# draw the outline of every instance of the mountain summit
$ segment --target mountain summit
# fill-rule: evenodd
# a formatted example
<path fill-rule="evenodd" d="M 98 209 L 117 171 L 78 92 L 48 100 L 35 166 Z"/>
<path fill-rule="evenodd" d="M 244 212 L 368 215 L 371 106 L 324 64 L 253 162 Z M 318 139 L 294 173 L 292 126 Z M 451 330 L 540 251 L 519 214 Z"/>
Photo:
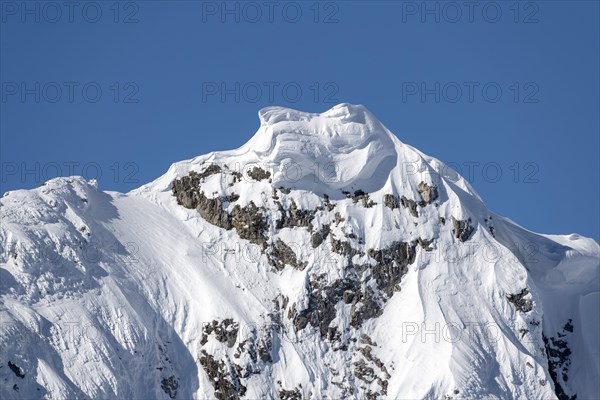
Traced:
<path fill-rule="evenodd" d="M 259 111 L 259 131 L 243 146 L 235 150 L 212 153 L 174 164 L 162 177 L 127 194 L 102 191 L 80 177 L 56 178 L 36 189 L 8 192 L 0 201 L 0 323 L 0 395 L 3 399 L 20 398 L 310 399 L 469 398 L 598 398 L 600 376 L 599 319 L 599 244 L 578 235 L 539 235 L 489 211 L 468 182 L 441 162 L 401 142 L 363 106 L 340 104 L 319 115 L 273 106 Z"/>
<path fill-rule="evenodd" d="M 338 188 L 355 184 L 366 184 L 373 175 L 388 175 L 392 166 L 385 162 L 396 157 L 394 137 L 365 107 L 341 104 L 321 114 L 310 114 L 279 107 L 271 107 L 263 109 L 259 112 L 261 126 L 256 134 L 244 147 L 255 154 L 260 161 L 270 163 L 277 167 L 273 178 L 275 183 L 287 181 L 286 172 L 289 164 L 293 164 L 300 173 L 295 179 L 309 184 L 315 181 L 324 182 L 331 188 Z M 323 170 L 318 166 L 330 166 L 329 170 Z"/>

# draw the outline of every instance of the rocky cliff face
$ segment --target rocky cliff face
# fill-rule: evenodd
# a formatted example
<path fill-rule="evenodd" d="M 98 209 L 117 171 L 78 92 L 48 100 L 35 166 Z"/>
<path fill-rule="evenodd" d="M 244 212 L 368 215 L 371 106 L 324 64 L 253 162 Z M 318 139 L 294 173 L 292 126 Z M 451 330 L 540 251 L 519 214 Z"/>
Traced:
<path fill-rule="evenodd" d="M 594 393 L 598 380 L 596 330 L 590 315 L 598 315 L 598 243 L 581 237 L 546 237 L 529 232 L 487 210 L 470 185 L 439 162 L 400 142 L 363 107 L 344 104 L 318 115 L 280 108 L 268 108 L 259 113 L 261 125 L 255 136 L 238 150 L 212 154 L 174 164 L 163 177 L 128 194 L 104 193 L 80 178 L 56 179 L 35 190 L 11 192 L 0 201 L 2 216 L 0 265 L 1 281 L 0 392 L 3 398 L 117 397 L 122 398 L 269 398 L 292 399 L 341 398 L 582 398 Z"/>

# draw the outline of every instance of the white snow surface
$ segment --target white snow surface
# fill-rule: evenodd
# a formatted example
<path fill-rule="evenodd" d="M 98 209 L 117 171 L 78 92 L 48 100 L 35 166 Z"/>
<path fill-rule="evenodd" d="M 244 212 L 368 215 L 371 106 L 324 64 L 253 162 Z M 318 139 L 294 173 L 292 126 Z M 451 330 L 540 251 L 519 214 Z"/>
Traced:
<path fill-rule="evenodd" d="M 302 398 L 469 399 L 557 399 L 543 335 L 566 341 L 570 359 L 559 367 L 559 382 L 564 393 L 582 399 L 599 398 L 600 246 L 593 240 L 574 234 L 564 236 L 535 234 L 488 210 L 468 182 L 441 162 L 401 142 L 362 105 L 340 104 L 319 115 L 273 106 L 259 111 L 260 128 L 246 144 L 235 150 L 212 153 L 173 164 L 164 176 L 129 193 L 104 192 L 80 177 L 56 178 L 35 189 L 12 191 L 0 199 L 0 395 L 1 399 L 33 398 L 212 399 L 221 396 L 203 362 L 208 354 L 223 366 L 224 379 L 236 388 L 239 398 L 256 399 L 286 398 L 286 391 L 296 391 Z M 381 314 L 353 325 L 353 306 L 334 299 L 335 315 L 329 326 L 337 329 L 338 338 L 323 337 L 317 326 L 295 327 L 294 313 L 306 309 L 319 281 L 324 287 L 348 277 L 348 264 L 376 266 L 369 249 L 385 249 L 399 242 L 415 244 L 420 239 L 432 240 L 431 247 L 415 245 L 415 257 L 392 296 L 380 301 Z M 222 170 L 202 179 L 202 192 L 210 199 L 237 193 L 239 199 L 223 202 L 226 212 L 253 204 L 261 208 L 266 219 L 266 249 L 281 239 L 307 267 L 274 269 L 260 245 L 240 237 L 237 228 L 227 230 L 207 222 L 197 210 L 183 207 L 172 192 L 173 181 L 194 172 L 201 173 L 214 164 Z M 393 209 L 385 205 L 385 194 L 420 202 L 419 183 L 437 187 L 438 197 L 430 204 L 417 204 L 418 217 L 401 205 Z M 273 200 L 274 193 L 282 207 L 315 211 L 311 227 L 276 225 L 282 212 Z M 219 340 L 216 334 L 203 335 L 206 324 L 231 318 L 239 326 L 232 343 Z M 453 219 L 469 221 L 474 229 L 464 243 L 453 234 Z M 526 289 L 531 310 L 519 311 L 506 297 Z M 335 252 L 332 238 L 348 243 L 358 252 L 350 257 Z M 330 224 L 331 234 L 315 248 L 311 243 L 311 235 Z M 368 268 L 360 280 L 361 290 L 378 290 Z M 368 206 L 347 197 L 362 189 L 375 204 Z M 252 359 L 251 342 L 266 349 L 269 360 Z M 256 166 L 271 174 L 258 182 L 247 174 Z M 177 382 L 175 390 L 165 389 L 171 379 Z M 335 207 L 328 209 L 325 194 Z M 367 376 L 358 370 L 366 364 Z"/>

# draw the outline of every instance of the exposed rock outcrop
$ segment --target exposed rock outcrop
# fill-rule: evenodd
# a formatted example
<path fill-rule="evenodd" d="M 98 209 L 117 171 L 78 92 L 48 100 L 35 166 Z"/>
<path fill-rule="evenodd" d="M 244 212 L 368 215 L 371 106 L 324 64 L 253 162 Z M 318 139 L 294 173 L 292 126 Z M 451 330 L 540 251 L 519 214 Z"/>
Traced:
<path fill-rule="evenodd" d="M 262 168 L 254 166 L 251 170 L 250 169 L 247 173 L 249 177 L 257 181 L 265 180 L 270 178 L 271 177 L 271 173 L 262 169 Z"/>
<path fill-rule="evenodd" d="M 353 201 L 355 204 L 360 201 L 364 208 L 370 208 L 377 204 L 372 200 L 369 198 L 369 194 L 359 189 L 355 191 L 353 196 L 351 197 Z"/>
<path fill-rule="evenodd" d="M 256 206 L 252 201 L 250 204 L 243 208 L 236 204 L 233 209 L 231 215 L 232 226 L 234 227 L 241 238 L 262 246 L 266 248 L 268 226 L 266 218 L 262 213 L 260 208 Z"/>
<path fill-rule="evenodd" d="M 455 237 L 462 242 L 466 242 L 474 230 L 473 226 L 471 224 L 471 219 L 465 220 L 458 220 L 453 217 L 452 218 L 453 227 L 452 232 Z"/>
<path fill-rule="evenodd" d="M 173 375 L 171 375 L 171 376 L 167 378 L 163 378 L 161 382 L 161 387 L 166 394 L 172 399 L 176 399 L 177 394 L 179 386 L 179 382 L 177 378 Z"/>
<path fill-rule="evenodd" d="M 311 237 L 311 247 L 316 248 L 322 244 L 325 239 L 326 239 L 330 232 L 330 225 L 325 223 L 319 231 L 315 232 Z"/>
<path fill-rule="evenodd" d="M 22 379 L 25 377 L 25 373 L 21 367 L 9 360 L 8 362 L 8 366 L 14 374 L 18 377 Z"/>
<path fill-rule="evenodd" d="M 228 230 L 235 228 L 239 236 L 253 243 L 265 246 L 267 239 L 266 233 L 267 229 L 267 223 L 259 208 L 252 201 L 246 207 L 241 207 L 236 204 L 230 214 L 224 209 L 228 203 L 234 202 L 240 197 L 234 193 L 227 196 L 213 198 L 209 198 L 201 191 L 199 174 L 190 171 L 190 174 L 175 180 L 172 185 L 172 191 L 176 198 L 179 204 L 189 209 L 196 209 L 202 218 L 208 222 L 223 229 Z"/>
<path fill-rule="evenodd" d="M 516 310 L 522 312 L 527 313 L 533 309 L 533 302 L 528 298 L 529 292 L 527 288 L 523 288 L 519 293 L 507 295 L 507 300 L 515 306 Z"/>
<path fill-rule="evenodd" d="M 296 202 L 292 199 L 290 203 L 289 209 L 284 208 L 282 204 L 277 201 L 275 202 L 278 208 L 281 213 L 281 217 L 276 222 L 276 228 L 278 229 L 296 227 L 305 227 L 312 231 L 312 223 L 316 210 L 306 210 L 298 208 Z"/>
<path fill-rule="evenodd" d="M 393 210 L 399 207 L 399 202 L 398 197 L 392 194 L 385 194 L 383 200 L 384 205 L 389 208 Z"/>
<path fill-rule="evenodd" d="M 268 260 L 271 265 L 278 271 L 282 271 L 286 264 L 296 269 L 300 270 L 304 270 L 307 266 L 307 262 L 299 262 L 293 250 L 284 242 L 280 239 L 277 240 L 273 246 L 271 246 L 271 251 L 267 255 Z"/>
<path fill-rule="evenodd" d="M 570 318 L 563 328 L 562 332 L 557 332 L 556 337 L 543 335 L 544 344 L 545 344 L 548 361 L 548 371 L 554 383 L 556 396 L 560 400 L 573 400 L 577 399 L 577 393 L 567 394 L 567 384 L 569 380 L 569 371 L 571 363 L 571 350 L 569 346 L 568 340 L 572 333 L 574 328 Z"/>
<path fill-rule="evenodd" d="M 302 400 L 302 394 L 298 388 L 293 389 L 295 390 L 288 390 L 282 389 L 278 392 L 280 400 Z"/>
<path fill-rule="evenodd" d="M 200 364 L 206 373 L 214 389 L 214 395 L 217 400 L 237 400 L 246 393 L 246 387 L 240 383 L 239 376 L 235 368 L 228 367 L 225 362 L 216 360 L 213 356 L 206 352 L 206 350 L 202 350 L 199 360 Z"/>
<path fill-rule="evenodd" d="M 435 200 L 438 198 L 439 194 L 438 195 L 438 190 L 436 186 L 431 186 L 425 182 L 420 182 L 418 186 L 418 190 L 424 203 L 426 204 L 430 204 Z"/>
<path fill-rule="evenodd" d="M 387 248 L 378 250 L 371 249 L 366 253 L 378 263 L 372 269 L 372 273 L 377 283 L 379 289 L 383 291 L 390 298 L 394 291 L 398 291 L 401 280 L 408 270 L 407 266 L 414 262 L 416 253 L 415 249 L 416 245 L 414 243 L 396 242 Z"/>
<path fill-rule="evenodd" d="M 205 344 L 208 340 L 208 336 L 213 335 L 219 342 L 226 343 L 229 348 L 233 347 L 236 342 L 239 328 L 239 324 L 235 322 L 231 318 L 227 318 L 219 322 L 219 321 L 214 320 L 210 323 L 203 326 L 203 334 L 201 344 Z"/>
<path fill-rule="evenodd" d="M 418 217 L 417 204 L 414 200 L 409 199 L 404 196 L 403 195 L 400 199 L 400 203 L 403 207 L 408 209 L 410 214 L 415 217 Z"/>

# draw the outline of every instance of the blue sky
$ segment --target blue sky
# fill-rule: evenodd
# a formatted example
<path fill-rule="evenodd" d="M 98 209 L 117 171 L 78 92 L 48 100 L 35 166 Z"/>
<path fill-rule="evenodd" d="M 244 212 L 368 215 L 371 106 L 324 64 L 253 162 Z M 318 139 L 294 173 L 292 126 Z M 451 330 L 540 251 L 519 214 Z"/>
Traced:
<path fill-rule="evenodd" d="M 599 89 L 599 3 L 595 1 L 487 2 L 369 2 L 232 2 L 150 1 L 128 2 L 1 2 L 1 131 L 2 191 L 36 187 L 51 177 L 73 173 L 99 179 L 102 190 L 128 191 L 163 174 L 173 162 L 213 151 L 240 147 L 258 128 L 257 110 L 267 105 L 282 105 L 309 111 L 323 111 L 340 102 L 363 103 L 404 142 L 455 167 L 469 179 L 491 210 L 515 220 L 530 230 L 546 233 L 579 233 L 599 239 Z"/>

